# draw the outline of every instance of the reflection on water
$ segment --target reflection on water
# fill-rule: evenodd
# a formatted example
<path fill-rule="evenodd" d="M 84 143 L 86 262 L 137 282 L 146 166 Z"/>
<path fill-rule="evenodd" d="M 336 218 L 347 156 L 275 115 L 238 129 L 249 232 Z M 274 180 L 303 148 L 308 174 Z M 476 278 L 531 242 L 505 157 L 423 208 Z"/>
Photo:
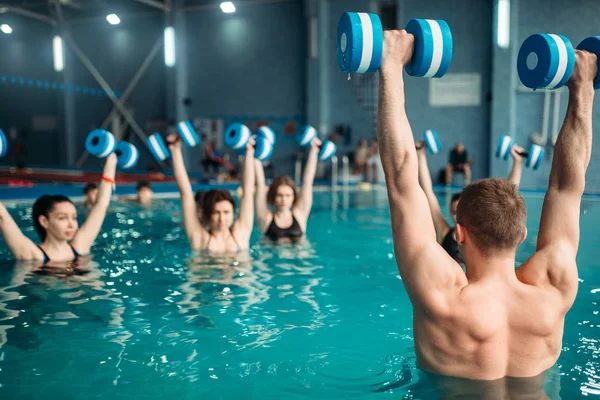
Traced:
<path fill-rule="evenodd" d="M 502 400 L 506 399 L 517 400 L 560 400 L 560 378 L 558 366 L 531 378 L 515 378 L 511 377 L 490 381 L 484 381 L 442 376 L 418 370 L 418 379 L 412 384 L 405 386 L 405 389 L 410 396 L 404 398 L 425 399 L 458 400 Z M 405 367 L 405 375 L 410 375 L 410 370 Z"/>
<path fill-rule="evenodd" d="M 67 326 L 77 321 L 76 325 L 80 326 L 88 323 L 95 324 L 109 332 L 122 331 L 124 305 L 119 295 L 108 288 L 104 280 L 105 274 L 98 268 L 98 264 L 83 256 L 77 264 L 55 265 L 40 268 L 39 263 L 25 262 L 16 263 L 10 273 L 10 284 L 0 288 L 0 351 L 6 343 L 24 350 L 36 350 L 41 343 L 37 331 L 42 325 Z M 122 333 L 109 339 L 119 343 L 122 339 Z"/>

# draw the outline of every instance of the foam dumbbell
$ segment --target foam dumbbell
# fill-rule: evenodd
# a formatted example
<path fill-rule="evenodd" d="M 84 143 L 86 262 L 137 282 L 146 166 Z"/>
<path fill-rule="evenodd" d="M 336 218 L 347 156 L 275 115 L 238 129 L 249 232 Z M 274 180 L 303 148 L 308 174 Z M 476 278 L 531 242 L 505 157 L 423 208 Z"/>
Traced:
<path fill-rule="evenodd" d="M 247 144 L 251 137 L 253 136 L 251 130 L 243 124 L 239 123 L 233 123 L 226 129 L 224 141 L 226 145 L 232 148 L 239 154 L 245 154 Z M 271 156 L 274 148 L 275 134 L 270 128 L 264 129 L 268 127 L 262 127 L 257 130 L 257 134 L 255 136 L 255 158 L 256 158 L 262 161 L 268 160 Z"/>
<path fill-rule="evenodd" d="M 533 89 L 557 89 L 565 85 L 572 75 L 575 63 L 575 51 L 571 42 L 565 36 L 556 34 L 534 34 L 524 41 L 519 51 L 517 62 L 517 69 L 521 82 L 527 87 Z M 600 36 L 593 36 L 585 39 L 576 48 L 600 55 Z M 600 88 L 600 78 L 598 75 L 594 82 L 594 89 Z"/>
<path fill-rule="evenodd" d="M 88 153 L 98 158 L 105 158 L 114 152 L 117 156 L 117 166 L 124 169 L 132 168 L 136 165 L 139 158 L 139 153 L 136 147 L 130 143 L 126 142 L 117 143 L 116 139 L 112 133 L 102 129 L 96 129 L 89 133 L 86 139 L 85 146 Z"/>
<path fill-rule="evenodd" d="M 258 136 L 261 136 L 268 140 L 273 146 L 276 144 L 276 135 L 273 129 L 272 129 L 268 126 L 262 126 L 257 129 L 255 134 Z"/>
<path fill-rule="evenodd" d="M 526 158 L 525 165 L 527 168 L 531 168 L 536 171 L 539 167 L 543 158 L 544 152 L 544 148 L 538 145 L 532 144 L 528 152 L 518 152 L 519 156 Z M 515 143 L 512 137 L 507 136 L 503 136 L 500 140 L 497 147 L 496 153 L 496 157 L 506 161 L 510 156 L 512 148 Z"/>
<path fill-rule="evenodd" d="M 307 125 L 296 134 L 296 139 L 298 144 L 303 147 L 308 147 L 312 142 L 318 135 L 318 133 L 314 127 Z M 332 158 L 335 154 L 337 150 L 337 146 L 329 140 L 327 140 L 322 143 L 318 156 L 320 160 L 325 162 Z"/>
<path fill-rule="evenodd" d="M 377 71 L 381 66 L 384 42 L 383 37 L 383 30 L 380 18 L 376 14 L 347 12 L 342 15 L 338 25 L 337 38 L 337 57 L 340 68 L 345 72 L 372 73 Z M 453 46 L 451 32 L 447 23 L 442 20 L 418 19 L 411 19 L 406 27 L 406 31 L 414 36 L 414 49 L 411 63 L 404 68 L 410 76 L 433 78 L 440 78 L 446 73 L 451 63 Z"/>
<path fill-rule="evenodd" d="M 146 138 L 146 143 L 156 160 L 160 162 L 165 160 L 170 157 L 170 153 L 164 141 L 159 133 L 155 133 Z M 189 121 L 181 121 L 176 126 L 177 131 L 181 139 L 186 146 L 191 148 L 200 144 L 200 140 L 195 130 Z"/>
<path fill-rule="evenodd" d="M 193 127 L 190 121 L 182 121 L 177 124 L 176 128 L 181 138 L 187 147 L 193 147 L 199 144 L 200 140 Z"/>
<path fill-rule="evenodd" d="M 161 136 L 159 133 L 155 133 L 147 137 L 146 143 L 150 151 L 156 160 L 160 162 L 165 160 L 170 157 L 170 153 Z"/>
<path fill-rule="evenodd" d="M 122 142 L 118 143 L 115 153 L 117 156 L 117 166 L 123 169 L 128 169 L 132 168 L 136 166 L 139 159 L 139 152 L 136 147 L 132 144 L 128 142 Z"/>
<path fill-rule="evenodd" d="M 269 160 L 273 152 L 274 147 L 273 143 L 269 141 L 266 137 L 262 136 L 255 136 L 255 158 L 260 159 L 258 160 L 264 161 Z"/>
<path fill-rule="evenodd" d="M 252 135 L 251 131 L 246 125 L 239 123 L 233 123 L 226 129 L 224 139 L 225 145 L 233 149 L 240 154 L 245 153 L 245 148 Z"/>
<path fill-rule="evenodd" d="M 113 134 L 103 129 L 96 129 L 89 133 L 86 139 L 85 146 L 88 153 L 98 158 L 106 158 L 116 150 L 117 144 L 116 139 Z"/>
<path fill-rule="evenodd" d="M 4 157 L 6 155 L 8 147 L 7 144 L 7 140 L 5 135 L 3 131 L 0 128 L 0 158 Z"/>
<path fill-rule="evenodd" d="M 439 153 L 442 149 L 442 146 L 439 140 L 436 130 L 430 129 L 424 132 L 424 142 L 429 152 L 434 155 Z"/>

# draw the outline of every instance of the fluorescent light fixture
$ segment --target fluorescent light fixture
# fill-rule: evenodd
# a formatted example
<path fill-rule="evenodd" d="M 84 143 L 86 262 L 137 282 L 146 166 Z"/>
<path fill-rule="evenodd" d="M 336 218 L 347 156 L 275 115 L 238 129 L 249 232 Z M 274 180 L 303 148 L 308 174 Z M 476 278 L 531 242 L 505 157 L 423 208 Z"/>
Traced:
<path fill-rule="evenodd" d="M 221 10 L 225 13 L 233 13 L 237 10 L 236 9 L 235 5 L 231 2 L 222 2 L 220 5 Z"/>
<path fill-rule="evenodd" d="M 53 37 L 53 55 L 54 69 L 57 73 L 63 71 L 64 67 L 63 39 L 58 35 Z"/>
<path fill-rule="evenodd" d="M 510 39 L 510 0 L 498 0 L 497 7 L 497 24 L 496 41 L 498 46 L 505 49 L 509 47 Z"/>
<path fill-rule="evenodd" d="M 107 21 L 112 25 L 117 25 L 121 22 L 119 17 L 115 14 L 110 14 L 106 16 Z"/>
<path fill-rule="evenodd" d="M 164 50 L 165 62 L 166 66 L 170 67 L 174 66 L 176 62 L 175 41 L 175 31 L 173 27 L 166 27 L 164 30 Z"/>
<path fill-rule="evenodd" d="M 3 24 L 1 26 L 0 24 L 0 29 L 3 33 L 7 34 L 11 34 L 13 31 L 9 24 Z"/>

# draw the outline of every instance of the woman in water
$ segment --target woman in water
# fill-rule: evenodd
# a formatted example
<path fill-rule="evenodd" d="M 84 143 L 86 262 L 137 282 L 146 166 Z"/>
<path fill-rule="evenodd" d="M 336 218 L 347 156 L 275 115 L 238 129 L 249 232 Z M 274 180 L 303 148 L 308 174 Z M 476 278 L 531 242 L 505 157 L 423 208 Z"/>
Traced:
<path fill-rule="evenodd" d="M 184 228 L 192 249 L 212 255 L 219 255 L 236 254 L 249 249 L 249 240 L 253 228 L 254 210 L 252 191 L 254 190 L 255 179 L 254 164 L 254 140 L 250 140 L 247 146 L 242 184 L 244 194 L 240 203 L 240 209 L 238 217 L 234 220 L 236 204 L 230 193 L 226 190 L 216 189 L 206 192 L 202 200 L 202 209 L 203 221 L 199 220 L 198 215 L 195 196 L 185 166 L 181 149 L 181 140 L 177 134 L 172 134 L 166 139 L 172 156 L 173 168 L 180 195 L 184 222 Z"/>
<path fill-rule="evenodd" d="M 4 206 L 0 202 L 0 230 L 8 247 L 15 257 L 20 260 L 41 260 L 45 266 L 51 263 L 53 267 L 71 266 L 83 255 L 88 254 L 102 226 L 110 201 L 114 182 L 117 159 L 115 154 L 111 154 L 106 160 L 96 202 L 91 209 L 83 225 L 79 229 L 76 208 L 69 198 L 61 195 L 44 195 L 35 201 L 32 212 L 34 227 L 41 240 L 41 244 L 35 245 L 32 240 L 23 234 Z"/>
<path fill-rule="evenodd" d="M 257 184 L 255 198 L 255 204 L 259 230 L 269 239 L 278 243 L 295 242 L 301 239 L 306 231 L 307 221 L 311 211 L 313 200 L 313 183 L 317 166 L 321 140 L 315 138 L 311 143 L 308 159 L 304 170 L 300 195 L 298 197 L 294 181 L 288 176 L 279 176 L 273 180 L 267 192 L 266 190 L 264 170 L 261 162 L 257 160 L 255 166 Z M 273 207 L 274 211 L 269 210 L 268 204 Z"/>

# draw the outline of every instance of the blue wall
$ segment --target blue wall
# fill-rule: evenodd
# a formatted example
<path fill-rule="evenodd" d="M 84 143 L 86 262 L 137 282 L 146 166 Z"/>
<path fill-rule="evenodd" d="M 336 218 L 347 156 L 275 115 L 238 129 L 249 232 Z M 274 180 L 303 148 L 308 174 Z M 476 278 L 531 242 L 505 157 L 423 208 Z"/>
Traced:
<path fill-rule="evenodd" d="M 13 35 L 0 35 L 0 49 L 4 62 L 0 63 L 0 76 L 7 77 L 7 83 L 1 83 L 0 101 L 3 105 L 0 115 L 0 126 L 7 134 L 11 127 L 29 131 L 22 141 L 25 147 L 27 165 L 57 165 L 66 166 L 68 157 L 66 144 L 65 97 L 69 83 L 73 85 L 71 95 L 74 101 L 75 157 L 83 153 L 85 137 L 90 130 L 100 126 L 112 108 L 112 103 L 108 97 L 100 94 L 100 86 L 65 42 L 65 70 L 59 74 L 53 70 L 52 37 L 56 33 L 51 26 L 34 20 L 11 15 L 8 21 L 13 27 Z M 107 82 L 115 91 L 123 91 L 158 38 L 162 37 L 162 16 L 157 17 L 133 19 L 118 26 L 111 26 L 102 20 L 70 25 L 68 29 L 77 44 L 96 67 Z M 164 63 L 161 50 L 128 100 L 128 106 L 133 110 L 136 121 L 143 129 L 150 118 L 164 118 L 165 103 Z M 51 131 L 32 132 L 32 118 L 37 115 L 54 115 L 57 120 L 56 129 Z M 33 79 L 34 85 L 10 84 L 13 76 L 17 78 Z M 12 153 L 15 144 L 11 141 L 11 153 L 1 161 L 3 165 L 14 165 Z M 143 149 L 139 166 L 143 168 L 152 161 Z M 91 159 L 85 166 L 92 167 L 101 165 L 98 160 Z M 49 86 L 37 87 L 37 81 L 48 82 Z M 144 147 L 138 140 L 131 138 L 140 147 Z M 68 83 L 61 90 L 57 85 Z"/>
<path fill-rule="evenodd" d="M 338 68 L 335 56 L 335 32 L 340 15 L 345 11 L 378 11 L 374 0 L 337 0 L 321 1 L 300 1 L 243 6 L 234 15 L 225 15 L 217 9 L 177 15 L 176 20 L 185 21 L 178 35 L 178 67 L 169 71 L 163 64 L 162 50 L 128 101 L 139 125 L 149 133 L 147 122 L 152 119 L 169 120 L 204 117 L 224 119 L 226 125 L 235 120 L 272 119 L 280 132 L 287 121 L 307 122 L 318 128 L 325 137 L 339 124 L 349 124 L 352 129 L 351 139 L 338 141 L 341 155 L 353 150 L 359 137 L 373 138 L 377 95 L 377 75 L 348 77 Z M 535 32 L 555 32 L 567 35 L 576 44 L 586 36 L 595 34 L 596 16 L 600 14 L 600 3 L 594 0 L 572 0 L 566 8 L 563 2 L 539 0 L 511 0 L 511 46 L 502 50 L 494 44 L 495 1 L 457 0 L 442 2 L 435 0 L 398 0 L 398 25 L 402 28 L 411 17 L 444 18 L 452 28 L 454 40 L 454 57 L 449 73 L 475 72 L 481 76 L 481 105 L 477 107 L 431 107 L 428 96 L 430 80 L 406 77 L 407 109 L 413 130 L 418 138 L 426 128 L 436 128 L 446 150 L 458 141 L 464 142 L 474 159 L 474 177 L 506 176 L 511 164 L 493 159 L 493 151 L 500 136 L 507 134 L 515 136 L 519 144 L 527 145 L 532 132 L 541 132 L 544 95 L 516 89 L 520 86 L 515 66 L 519 46 L 526 37 Z M 0 112 L 0 126 L 7 132 L 11 126 L 29 130 L 25 143 L 29 164 L 67 164 L 65 105 L 62 91 L 0 82 L 0 101 L 7 105 Z M 115 28 L 102 20 L 70 26 L 76 40 L 114 89 L 123 91 L 162 31 L 163 16 L 125 20 Z M 55 73 L 52 68 L 51 39 L 53 32 L 51 26 L 7 13 L 1 18 L 15 27 L 12 36 L 0 35 L 0 50 L 3 55 L 0 76 L 21 76 L 44 82 L 63 82 L 65 73 Z M 80 154 L 87 131 L 102 122 L 112 107 L 107 96 L 74 95 L 75 110 L 76 154 Z M 291 135 L 282 135 L 273 160 L 281 172 L 292 173 L 293 154 L 300 152 Z M 99 88 L 94 79 L 66 46 L 69 81 L 82 87 Z M 549 143 L 545 163 L 538 172 L 524 171 L 522 188 L 546 188 L 553 147 Z M 49 132 L 31 132 L 32 115 L 56 115 L 57 128 Z M 600 191 L 600 159 L 593 156 L 588 177 L 587 191 Z M 428 159 L 434 178 L 448 160 L 445 153 Z M 198 170 L 197 159 L 203 155 L 200 148 L 188 153 L 190 170 Z M 561 91 L 558 121 L 561 126 L 566 107 L 567 91 Z M 310 15 L 316 18 L 317 37 L 308 36 Z M 319 54 L 309 59 L 308 49 L 313 38 Z M 146 152 L 142 150 L 141 168 L 152 164 Z M 549 136 L 552 137 L 554 101 L 550 106 Z M 181 106 L 185 97 L 192 99 L 191 106 Z M 0 164 L 13 164 L 14 160 L 7 156 Z M 94 160 L 86 166 L 99 165 Z"/>
<path fill-rule="evenodd" d="M 405 81 L 406 103 L 407 112 L 415 138 L 422 137 L 423 132 L 428 129 L 436 129 L 444 149 L 442 154 L 428 157 L 429 166 L 435 182 L 437 178 L 437 172 L 448 163 L 448 152 L 458 141 L 463 143 L 473 159 L 473 179 L 489 176 L 487 157 L 489 146 L 489 116 L 490 104 L 488 100 L 491 78 L 491 65 L 492 1 L 457 0 L 442 2 L 431 0 L 414 1 L 402 0 L 399 4 L 399 26 L 404 27 L 411 18 L 443 19 L 450 25 L 453 39 L 453 59 L 448 73 L 476 73 L 481 75 L 480 106 L 434 107 L 429 104 L 429 86 L 432 81 L 428 79 L 407 77 Z"/>
<path fill-rule="evenodd" d="M 445 19 L 451 27 L 454 41 L 454 55 L 449 73 L 476 73 L 481 75 L 481 105 L 476 107 L 434 107 L 429 104 L 429 90 L 430 80 L 407 77 L 405 83 L 407 100 L 406 107 L 414 134 L 418 138 L 427 129 L 437 129 L 444 147 L 449 150 L 456 142 L 463 142 L 473 156 L 475 163 L 473 167 L 475 177 L 487 176 L 489 168 L 486 155 L 489 147 L 489 108 L 488 95 L 490 91 L 491 71 L 491 57 L 492 3 L 485 1 L 459 0 L 450 2 L 441 2 L 433 0 L 414 1 L 402 0 L 398 2 L 398 27 L 404 27 L 410 18 Z M 334 53 L 337 25 L 340 17 L 345 11 L 364 12 L 377 12 L 377 2 L 366 0 L 333 0 L 319 5 L 317 12 L 320 20 L 320 51 L 318 62 L 309 60 L 309 97 L 308 116 L 309 122 L 320 128 L 323 136 L 339 124 L 349 124 L 352 129 L 351 139 L 338 142 L 338 148 L 345 153 L 353 150 L 361 137 L 369 139 L 375 137 L 375 123 L 377 107 L 378 74 L 369 75 L 353 74 L 348 81 L 348 75 L 340 70 Z M 429 163 L 433 176 L 437 179 L 437 172 L 447 164 L 447 157 L 446 153 L 430 158 Z M 469 15 L 469 24 L 464 23 L 465 15 Z M 316 87 L 315 81 L 321 83 L 321 87 Z"/>
<path fill-rule="evenodd" d="M 103 21 L 97 23 L 72 25 L 70 29 L 73 38 L 110 86 L 115 90 L 124 91 L 157 40 L 163 37 L 164 20 L 162 16 L 124 20 L 119 26 L 112 26 Z M 166 104 L 165 71 L 163 52 L 161 49 L 127 101 L 127 107 L 132 111 L 134 118 L 147 135 L 153 133 L 146 129 L 148 121 L 152 119 L 165 119 Z M 76 122 L 78 139 L 77 144 L 78 156 L 84 149 L 84 138 L 88 132 L 102 124 L 114 105 L 108 97 L 81 96 L 76 103 Z M 72 79 L 82 85 L 100 86 L 67 44 L 66 62 L 73 66 Z M 138 168 L 143 169 L 154 163 L 144 145 L 131 130 L 130 141 L 140 148 L 140 158 Z M 86 165 L 100 165 L 97 160 L 91 160 Z"/>
<path fill-rule="evenodd" d="M 279 132 L 279 141 L 272 160 L 281 172 L 291 174 L 293 165 L 289 154 L 299 150 L 292 135 L 282 135 L 281 131 L 286 120 L 303 120 L 305 112 L 305 89 L 306 27 L 302 2 L 240 7 L 235 14 L 225 14 L 218 10 L 185 14 L 185 50 L 187 61 L 188 85 L 187 94 L 193 102 L 186 110 L 189 117 L 222 118 L 226 126 L 235 120 L 242 122 L 249 120 L 264 119 L 274 121 L 274 126 Z M 193 150 L 193 158 L 201 157 L 202 152 Z M 194 164 L 189 163 L 191 169 Z"/>
<path fill-rule="evenodd" d="M 564 2 L 536 0 L 512 0 L 511 48 L 507 50 L 494 49 L 497 58 L 502 61 L 497 61 L 499 73 L 494 74 L 494 85 L 507 102 L 496 105 L 490 134 L 494 144 L 504 134 L 512 134 L 520 144 L 528 145 L 531 134 L 535 132 L 542 133 L 542 126 L 544 102 L 544 94 L 526 90 L 517 91 L 516 87 L 521 85 L 516 72 L 516 58 L 521 43 L 529 36 L 535 33 L 557 33 L 566 35 L 575 46 L 587 36 L 597 35 L 597 24 L 600 13 L 600 3 L 593 0 L 578 0 L 570 1 L 567 8 Z M 545 147 L 546 153 L 544 163 L 538 171 L 524 170 L 522 184 L 523 188 L 546 188 L 550 171 L 553 148 L 551 140 L 553 130 L 554 112 L 556 94 L 553 94 L 550 105 L 548 142 Z M 597 176 L 600 171 L 600 156 L 598 152 L 600 144 L 594 143 L 592 158 L 587 175 L 586 192 L 600 192 L 600 181 Z M 564 88 L 560 90 L 557 130 L 562 126 L 568 99 L 568 90 Z M 492 159 L 491 165 L 493 174 L 504 174 L 510 166 Z M 599 126 L 598 114 L 599 106 L 597 100 L 594 109 L 594 117 L 593 126 Z M 506 85 L 507 80 L 511 81 L 513 85 Z"/>
<path fill-rule="evenodd" d="M 7 23 L 13 27 L 13 33 L 9 35 L 0 34 L 0 53 L 2 57 L 0 64 L 0 104 L 0 127 L 7 135 L 13 126 L 21 133 L 19 143 L 23 145 L 28 159 L 37 160 L 42 164 L 58 164 L 61 154 L 62 142 L 58 138 L 62 128 L 62 94 L 56 90 L 37 88 L 38 81 L 56 82 L 61 80 L 60 74 L 54 73 L 52 61 L 52 30 L 49 25 L 21 17 L 7 14 L 2 17 L 3 23 Z M 32 131 L 32 119 L 33 115 L 45 115 L 57 117 L 57 128 L 49 131 Z M 1 164 L 14 165 L 14 153 L 10 152 L 5 159 L 0 160 Z M 15 141 L 9 139 L 9 144 L 14 150 Z M 18 81 L 11 83 L 13 77 Z"/>

